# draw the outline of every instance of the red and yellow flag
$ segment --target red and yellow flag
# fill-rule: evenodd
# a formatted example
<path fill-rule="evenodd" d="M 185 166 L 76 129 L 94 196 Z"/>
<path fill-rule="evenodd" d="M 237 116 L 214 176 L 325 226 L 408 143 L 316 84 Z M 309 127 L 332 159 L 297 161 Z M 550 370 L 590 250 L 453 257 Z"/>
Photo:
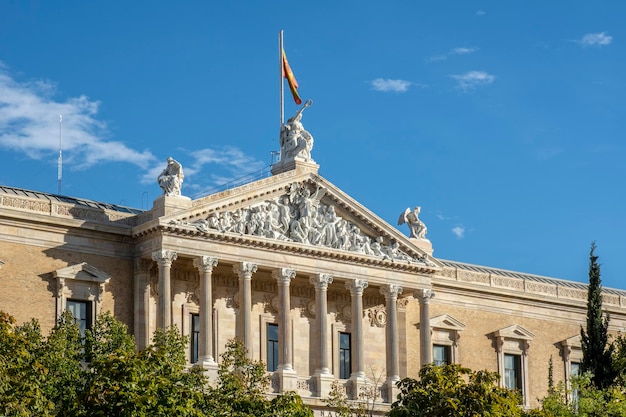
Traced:
<path fill-rule="evenodd" d="M 295 102 L 298 105 L 302 104 L 302 101 L 297 91 L 298 87 L 297 81 L 289 65 L 284 49 L 282 51 L 282 65 L 283 77 L 287 79 L 289 86 Z"/>

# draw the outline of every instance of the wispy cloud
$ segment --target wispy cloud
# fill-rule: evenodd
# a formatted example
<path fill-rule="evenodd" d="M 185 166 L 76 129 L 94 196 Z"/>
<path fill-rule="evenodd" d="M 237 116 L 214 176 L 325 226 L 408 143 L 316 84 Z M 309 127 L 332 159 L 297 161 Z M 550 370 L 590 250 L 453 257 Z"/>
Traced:
<path fill-rule="evenodd" d="M 482 10 L 477 10 L 479 11 L 476 11 L 475 15 L 478 16 L 484 16 L 485 14 L 486 13 Z"/>
<path fill-rule="evenodd" d="M 59 115 L 63 115 L 62 128 L 64 158 L 78 169 L 85 169 L 104 162 L 127 162 L 145 169 L 156 159 L 149 150 L 140 151 L 130 148 L 122 142 L 108 139 L 110 135 L 106 123 L 96 119 L 100 103 L 85 96 L 70 98 L 65 101 L 54 100 L 55 85 L 47 81 L 18 81 L 14 79 L 5 66 L 0 63 L 0 130 L 0 148 L 20 152 L 33 159 L 41 159 L 54 153 L 59 148 Z"/>
<path fill-rule="evenodd" d="M 456 47 L 447 52 L 448 53 L 433 56 L 426 59 L 427 62 L 434 62 L 446 60 L 448 57 L 456 55 L 465 55 L 473 53 L 479 49 L 476 47 Z"/>
<path fill-rule="evenodd" d="M 493 75 L 483 71 L 470 71 L 466 73 L 461 75 L 451 75 L 451 77 L 457 81 L 457 87 L 462 89 L 465 91 L 478 87 L 478 86 L 490 84 L 497 78 Z"/>
<path fill-rule="evenodd" d="M 583 47 L 594 46 L 603 46 L 608 45 L 612 42 L 613 38 L 612 36 L 608 35 L 604 32 L 598 33 L 590 33 L 585 35 L 578 41 Z"/>
<path fill-rule="evenodd" d="M 379 78 L 372 81 L 371 84 L 372 88 L 377 91 L 388 92 L 406 92 L 413 83 L 409 81 L 405 80 L 397 79 L 387 79 Z"/>
<path fill-rule="evenodd" d="M 53 83 L 46 81 L 17 81 L 10 73 L 5 65 L 0 60 L 0 149 L 15 151 L 35 160 L 56 159 L 59 145 L 59 115 L 62 115 L 63 159 L 75 169 L 87 169 L 95 165 L 116 162 L 130 163 L 141 169 L 141 183 L 154 183 L 166 164 L 165 159 L 161 160 L 147 150 L 140 151 L 132 148 L 120 141 L 112 140 L 106 123 L 97 118 L 100 102 L 81 96 L 61 101 L 54 98 L 56 88 Z M 234 147 L 227 147 L 222 149 L 207 148 L 193 151 L 178 149 L 173 156 L 183 163 L 186 177 L 185 188 L 197 190 L 223 184 L 265 167 L 264 163 Z M 209 166 L 210 175 L 198 175 Z"/>
<path fill-rule="evenodd" d="M 460 239 L 464 238 L 466 230 L 464 227 L 460 226 L 456 226 L 451 229 L 452 233 L 459 239 Z"/>

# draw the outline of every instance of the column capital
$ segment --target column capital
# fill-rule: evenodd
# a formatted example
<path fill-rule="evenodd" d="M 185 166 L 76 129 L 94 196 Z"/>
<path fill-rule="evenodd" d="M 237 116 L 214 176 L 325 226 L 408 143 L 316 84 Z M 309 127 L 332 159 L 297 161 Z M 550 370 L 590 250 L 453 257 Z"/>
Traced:
<path fill-rule="evenodd" d="M 309 281 L 314 286 L 316 290 L 327 290 L 329 284 L 333 282 L 333 278 L 330 274 L 318 273 L 310 276 Z"/>
<path fill-rule="evenodd" d="M 237 264 L 233 265 L 233 271 L 241 278 L 249 278 L 257 271 L 258 267 L 256 263 L 248 262 L 243 261 Z"/>
<path fill-rule="evenodd" d="M 277 280 L 278 284 L 289 284 L 292 279 L 296 276 L 296 270 L 288 268 L 281 267 L 276 269 L 272 271 L 272 277 Z"/>
<path fill-rule="evenodd" d="M 403 288 L 399 285 L 393 284 L 387 284 L 382 286 L 381 286 L 379 290 L 380 294 L 384 295 L 385 299 L 397 299 L 398 295 L 402 293 L 403 292 Z"/>
<path fill-rule="evenodd" d="M 142 274 L 149 274 L 151 265 L 152 265 L 152 261 L 148 259 L 144 258 L 137 258 L 135 259 L 134 260 L 134 267 L 135 273 Z"/>
<path fill-rule="evenodd" d="M 218 258 L 210 256 L 201 256 L 193 260 L 193 265 L 202 272 L 212 272 L 213 268 L 217 266 L 218 262 Z"/>
<path fill-rule="evenodd" d="M 157 262 L 161 266 L 171 266 L 172 262 L 177 259 L 177 252 L 170 250 L 161 249 L 163 250 L 158 250 L 152 253 L 152 259 Z"/>
<path fill-rule="evenodd" d="M 347 281 L 345 284 L 346 288 L 350 291 L 351 295 L 361 295 L 363 294 L 363 290 L 368 287 L 368 282 L 367 280 L 359 279 L 353 279 L 355 280 Z"/>
<path fill-rule="evenodd" d="M 418 299 L 420 303 L 425 303 L 427 304 L 431 301 L 429 300 L 435 297 L 435 292 L 431 289 L 419 289 L 414 292 L 414 297 Z"/>

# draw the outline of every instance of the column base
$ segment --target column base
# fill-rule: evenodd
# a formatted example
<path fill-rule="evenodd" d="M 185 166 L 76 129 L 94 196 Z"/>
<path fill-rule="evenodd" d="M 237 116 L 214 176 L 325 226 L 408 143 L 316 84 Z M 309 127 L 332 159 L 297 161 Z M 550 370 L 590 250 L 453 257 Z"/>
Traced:
<path fill-rule="evenodd" d="M 218 364 L 211 358 L 206 358 L 198 361 L 198 365 L 203 367 L 205 376 L 209 379 L 209 383 L 213 383 L 217 381 L 218 377 Z"/>
<path fill-rule="evenodd" d="M 366 388 L 370 383 L 368 379 L 364 376 L 360 375 L 352 375 L 348 381 L 348 385 L 349 389 L 347 391 L 349 399 L 354 400 L 358 400 L 360 395 Z"/>
<path fill-rule="evenodd" d="M 286 392 L 291 391 L 297 392 L 297 384 L 298 376 L 296 372 L 292 369 L 280 369 L 275 372 L 278 374 L 279 384 L 279 392 L 282 393 Z"/>
<path fill-rule="evenodd" d="M 317 397 L 324 399 L 328 398 L 330 393 L 332 389 L 332 385 L 335 380 L 334 376 L 329 373 L 323 373 L 318 370 L 314 375 L 314 379 L 316 383 L 316 391 Z"/>
<path fill-rule="evenodd" d="M 400 391 L 396 384 L 400 379 L 398 378 L 390 378 L 385 382 L 384 387 L 384 394 L 387 398 L 383 398 L 384 402 L 391 404 L 397 400 L 397 397 Z"/>

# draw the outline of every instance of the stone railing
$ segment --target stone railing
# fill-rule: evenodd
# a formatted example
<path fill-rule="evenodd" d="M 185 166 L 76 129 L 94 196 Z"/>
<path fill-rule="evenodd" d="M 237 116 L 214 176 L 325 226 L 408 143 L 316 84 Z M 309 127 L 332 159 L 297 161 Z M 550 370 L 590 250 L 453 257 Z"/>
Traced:
<path fill-rule="evenodd" d="M 26 212 L 42 214 L 54 217 L 75 219 L 98 223 L 111 224 L 124 227 L 133 227 L 136 223 L 136 214 L 119 212 L 114 210 L 109 210 L 101 208 L 95 208 L 66 203 L 49 201 L 41 199 L 14 196 L 0 195 L 0 208 L 4 208 Z"/>
<path fill-rule="evenodd" d="M 556 280 L 552 282 L 542 282 L 520 277 L 512 277 L 490 272 L 469 271 L 461 268 L 446 267 L 436 275 L 444 279 L 452 280 L 496 288 L 508 289 L 520 292 L 528 293 L 551 297 L 561 298 L 583 302 L 587 302 L 587 292 L 586 288 L 578 288 L 567 285 Z M 622 308 L 626 308 L 626 295 L 624 296 L 603 292 L 603 304 Z"/>

